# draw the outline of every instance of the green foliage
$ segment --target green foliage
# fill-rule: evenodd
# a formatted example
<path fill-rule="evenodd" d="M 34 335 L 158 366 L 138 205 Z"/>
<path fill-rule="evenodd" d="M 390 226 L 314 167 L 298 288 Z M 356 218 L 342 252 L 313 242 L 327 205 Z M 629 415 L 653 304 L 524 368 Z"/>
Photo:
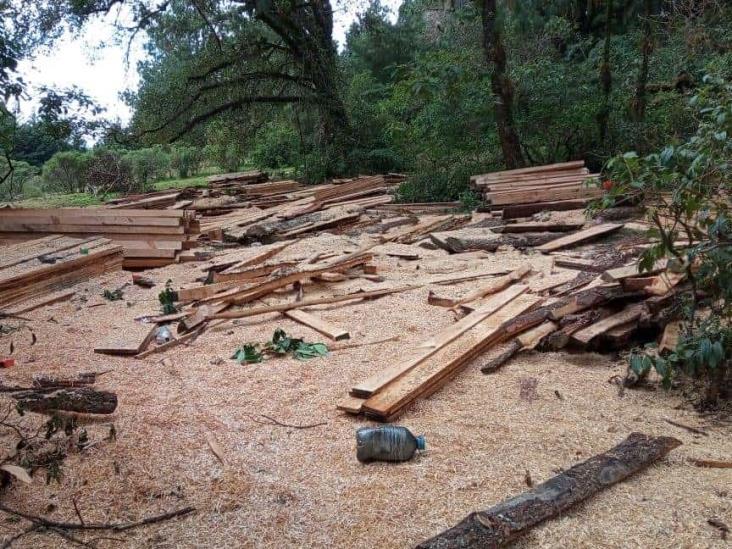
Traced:
<path fill-rule="evenodd" d="M 0 199 L 12 201 L 27 194 L 31 195 L 36 193 L 39 181 L 39 169 L 25 162 L 12 160 L 13 169 L 9 176 L 0 188 Z M 0 173 L 7 171 L 7 161 L 0 160 Z"/>
<path fill-rule="evenodd" d="M 102 296 L 109 301 L 115 301 L 122 300 L 124 296 L 122 289 L 116 289 L 111 291 L 106 288 L 103 292 Z"/>
<path fill-rule="evenodd" d="M 172 280 L 167 280 L 165 286 L 164 290 L 159 293 L 158 296 L 159 301 L 162 307 L 162 311 L 163 315 L 174 314 L 179 311 L 175 303 L 178 301 L 178 295 L 172 288 Z"/>
<path fill-rule="evenodd" d="M 170 168 L 176 172 L 179 178 L 186 178 L 199 173 L 204 157 L 202 150 L 197 147 L 184 145 L 171 146 L 170 159 Z"/>
<path fill-rule="evenodd" d="M 732 355 L 730 333 L 732 317 L 732 277 L 729 267 L 732 262 L 732 230 L 728 199 L 732 177 L 732 83 L 721 78 L 706 76 L 703 85 L 689 101 L 690 110 L 699 123 L 695 133 L 687 138 L 668 145 L 658 152 L 644 156 L 629 152 L 611 159 L 606 166 L 607 175 L 613 182 L 612 193 L 605 200 L 606 206 L 619 197 L 635 196 L 649 204 L 648 217 L 659 243 L 645 251 L 641 263 L 641 270 L 649 270 L 658 258 L 671 257 L 677 269 L 683 269 L 689 284 L 684 314 L 688 328 L 671 357 L 632 357 L 631 366 L 634 370 L 647 370 L 652 364 L 668 385 L 674 372 L 682 371 L 708 380 L 707 402 L 716 401 L 724 386 Z"/>
<path fill-rule="evenodd" d="M 148 183 L 160 179 L 166 175 L 170 166 L 170 159 L 161 146 L 157 146 L 128 151 L 123 157 L 122 161 L 128 166 L 131 175 L 137 189 L 144 191 Z"/>
<path fill-rule="evenodd" d="M 240 364 L 260 363 L 264 360 L 264 356 L 260 350 L 258 345 L 252 344 L 244 344 L 234 352 L 231 358 Z"/>
<path fill-rule="evenodd" d="M 68 193 L 79 192 L 83 192 L 86 187 L 89 169 L 91 163 L 92 157 L 89 153 L 77 151 L 66 151 L 54 154 L 43 166 L 43 181 L 45 189 L 52 192 L 63 192 Z"/>
<path fill-rule="evenodd" d="M 258 363 L 263 361 L 267 355 L 280 356 L 291 354 L 296 360 L 306 360 L 319 357 L 327 356 L 328 352 L 327 346 L 322 343 L 307 343 L 301 338 L 296 338 L 289 336 L 282 328 L 277 328 L 274 333 L 272 339 L 262 346 L 257 343 L 247 343 L 236 349 L 231 358 L 235 360 L 240 364 L 249 363 Z"/>
<path fill-rule="evenodd" d="M 260 169 L 289 167 L 297 164 L 299 155 L 299 138 L 295 129 L 291 125 L 283 123 L 269 123 L 262 127 L 256 134 L 250 154 L 251 163 Z"/>

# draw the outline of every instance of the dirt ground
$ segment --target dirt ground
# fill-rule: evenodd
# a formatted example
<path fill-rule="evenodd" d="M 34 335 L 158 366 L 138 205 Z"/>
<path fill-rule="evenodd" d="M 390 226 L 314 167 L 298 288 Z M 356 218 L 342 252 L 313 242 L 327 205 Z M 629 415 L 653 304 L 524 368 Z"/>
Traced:
<path fill-rule="evenodd" d="M 320 547 L 407 548 L 453 524 L 472 511 L 487 507 L 526 489 L 526 472 L 537 483 L 618 443 L 633 431 L 678 437 L 684 444 L 658 464 L 534 530 L 518 543 L 518 547 L 725 547 L 720 531 L 706 522 L 712 517 L 732 526 L 732 470 L 697 468 L 687 458 L 731 459 L 732 426 L 718 416 L 700 417 L 681 396 L 657 390 L 627 390 L 621 398 L 610 378 L 625 371 L 625 362 L 610 356 L 565 353 L 520 355 L 492 376 L 479 373 L 482 357 L 430 398 L 411 407 L 397 422 L 426 437 L 428 450 L 406 464 L 361 464 L 356 460 L 355 430 L 372 422 L 342 414 L 334 408 L 350 386 L 399 359 L 410 346 L 454 321 L 450 311 L 426 304 L 428 289 L 445 296 L 465 295 L 477 282 L 425 287 L 372 301 L 316 307 L 318 316 L 350 330 L 353 343 L 400 336 L 398 341 L 337 351 L 327 357 L 303 362 L 283 357 L 252 365 L 239 365 L 228 358 L 240 343 L 269 340 L 276 326 L 310 341 L 326 341 L 323 336 L 278 314 L 230 322 L 208 330 L 192 344 L 140 360 L 93 354 L 93 347 L 111 333 L 129 329 L 140 315 L 159 313 L 157 295 L 168 278 L 177 287 L 202 275 L 201 264 L 191 263 L 147 272 L 159 284 L 151 291 L 128 285 L 123 301 L 107 302 L 98 296 L 129 281 L 130 273 L 121 272 L 81 284 L 76 299 L 27 313 L 39 341 L 31 347 L 27 331 L 0 336 L 0 350 L 14 342 L 17 366 L 2 372 L 3 383 L 28 383 L 35 372 L 63 374 L 110 370 L 96 385 L 119 394 L 119 406 L 113 417 L 87 427 L 91 440 L 104 439 L 113 421 L 118 438 L 68 456 L 60 483 L 45 485 L 42 473 L 35 476 L 33 485 L 14 484 L 3 494 L 4 505 L 55 520 L 76 521 L 74 499 L 85 522 L 128 521 L 191 505 L 196 514 L 97 540 L 97 547 Z M 515 268 L 529 261 L 538 271 L 550 268 L 546 256 L 509 250 L 463 257 L 413 247 L 423 256 L 418 263 L 380 255 L 376 260 L 385 283 L 358 280 L 305 288 L 308 297 L 415 282 L 475 270 Z M 321 236 L 292 245 L 282 257 L 306 257 L 314 251 L 341 250 L 347 237 Z M 12 547 L 62 547 L 67 542 L 50 534 L 22 536 Z M 2 519 L 0 534 L 6 540 L 29 523 Z M 696 435 L 666 423 L 664 417 L 705 429 L 709 436 Z M 287 424 L 328 424 L 302 430 L 268 424 L 263 414 Z M 217 442 L 225 456 L 225 466 L 213 454 L 208 440 Z M 535 391 L 520 391 L 530 378 L 537 380 Z M 0 441 L 6 449 L 13 434 Z M 40 421 L 30 413 L 23 421 Z"/>

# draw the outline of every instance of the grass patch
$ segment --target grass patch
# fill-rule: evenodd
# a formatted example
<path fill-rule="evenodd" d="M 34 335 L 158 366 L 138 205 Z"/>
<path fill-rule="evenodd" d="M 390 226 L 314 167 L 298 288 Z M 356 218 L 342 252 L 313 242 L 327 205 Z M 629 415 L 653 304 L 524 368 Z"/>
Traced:
<path fill-rule="evenodd" d="M 96 197 L 88 193 L 52 193 L 36 197 L 19 200 L 12 203 L 15 207 L 28 208 L 47 208 L 70 207 L 80 207 L 93 206 L 102 204 L 104 200 L 108 200 L 118 195 L 112 194 L 102 197 Z"/>

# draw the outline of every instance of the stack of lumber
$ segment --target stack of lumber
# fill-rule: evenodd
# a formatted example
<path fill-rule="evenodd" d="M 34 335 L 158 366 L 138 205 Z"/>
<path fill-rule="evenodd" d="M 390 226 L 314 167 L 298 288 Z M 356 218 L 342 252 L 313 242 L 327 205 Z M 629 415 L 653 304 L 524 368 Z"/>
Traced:
<path fill-rule="evenodd" d="M 177 191 L 166 190 L 162 191 L 132 195 L 128 195 L 124 197 L 110 200 L 106 202 L 107 207 L 111 209 L 165 209 L 175 206 L 182 193 Z"/>
<path fill-rule="evenodd" d="M 590 174 L 583 161 L 570 162 L 495 172 L 471 177 L 471 187 L 479 192 L 484 202 L 493 209 L 510 209 L 517 205 L 534 204 L 543 205 L 545 209 L 570 209 L 581 208 L 590 199 L 598 197 L 603 193 L 598 186 L 588 186 L 588 182 L 597 183 L 599 174 Z M 519 216 L 530 215 L 538 210 L 528 209 Z"/>
<path fill-rule="evenodd" d="M 264 182 L 268 180 L 268 174 L 257 170 L 252 171 L 229 173 L 214 175 L 207 178 L 209 188 L 214 189 L 221 189 L 238 188 L 239 186 Z"/>
<path fill-rule="evenodd" d="M 30 209 L 4 209 L 0 218 L 0 238 L 6 240 L 27 240 L 49 235 L 61 235 L 77 237 L 103 236 L 124 249 L 124 268 L 138 268 L 159 267 L 175 262 L 178 252 L 195 243 L 191 239 L 196 238 L 199 231 L 199 223 L 193 219 L 193 213 L 179 210 L 120 210 L 104 208 L 63 208 L 47 209 L 34 208 Z"/>
<path fill-rule="evenodd" d="M 28 299 L 34 299 L 108 272 L 121 269 L 123 259 L 121 247 L 112 243 L 109 239 L 96 237 L 83 239 L 57 235 L 53 235 L 33 240 L 16 243 L 2 248 L 2 258 L 0 262 L 0 307 L 10 306 Z"/>

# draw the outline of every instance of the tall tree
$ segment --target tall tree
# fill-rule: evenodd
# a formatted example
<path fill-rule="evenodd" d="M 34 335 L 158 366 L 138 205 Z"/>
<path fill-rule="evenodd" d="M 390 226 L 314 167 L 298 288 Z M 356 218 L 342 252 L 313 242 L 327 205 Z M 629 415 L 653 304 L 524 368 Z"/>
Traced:
<path fill-rule="evenodd" d="M 643 0 L 644 4 L 643 14 L 641 17 L 642 38 L 641 39 L 641 61 L 634 95 L 631 101 L 631 112 L 636 120 L 642 120 L 645 114 L 647 99 L 647 84 L 649 68 L 649 58 L 653 48 L 653 43 L 651 19 L 653 0 Z"/>
<path fill-rule="evenodd" d="M 597 116 L 600 142 L 604 144 L 608 131 L 608 127 L 611 107 L 612 77 L 610 62 L 612 28 L 613 6 L 613 0 L 605 0 L 606 4 L 605 21 L 605 34 L 602 59 L 601 59 L 599 71 L 599 78 L 603 94 L 603 101 Z"/>
<path fill-rule="evenodd" d="M 498 135 L 506 168 L 512 169 L 522 166 L 524 162 L 519 137 L 514 124 L 513 113 L 513 104 L 514 88 L 508 73 L 506 51 L 504 47 L 501 32 L 501 26 L 497 15 L 497 0 L 482 0 L 482 9 L 483 45 L 485 58 L 490 72 L 491 86 L 495 103 L 495 115 Z"/>
<path fill-rule="evenodd" d="M 330 155 L 346 155 L 353 130 L 342 98 L 336 48 L 333 38 L 333 8 L 329 0 L 164 0 L 67 0 L 70 12 L 83 19 L 105 11 L 116 4 L 124 3 L 132 7 L 136 30 L 145 30 L 151 39 L 148 48 L 152 58 L 141 67 L 143 85 L 132 101 L 139 115 L 135 119 L 135 131 L 156 140 L 174 141 L 213 119 L 246 117 L 251 110 L 264 106 L 306 105 L 316 113 L 316 143 Z"/>

